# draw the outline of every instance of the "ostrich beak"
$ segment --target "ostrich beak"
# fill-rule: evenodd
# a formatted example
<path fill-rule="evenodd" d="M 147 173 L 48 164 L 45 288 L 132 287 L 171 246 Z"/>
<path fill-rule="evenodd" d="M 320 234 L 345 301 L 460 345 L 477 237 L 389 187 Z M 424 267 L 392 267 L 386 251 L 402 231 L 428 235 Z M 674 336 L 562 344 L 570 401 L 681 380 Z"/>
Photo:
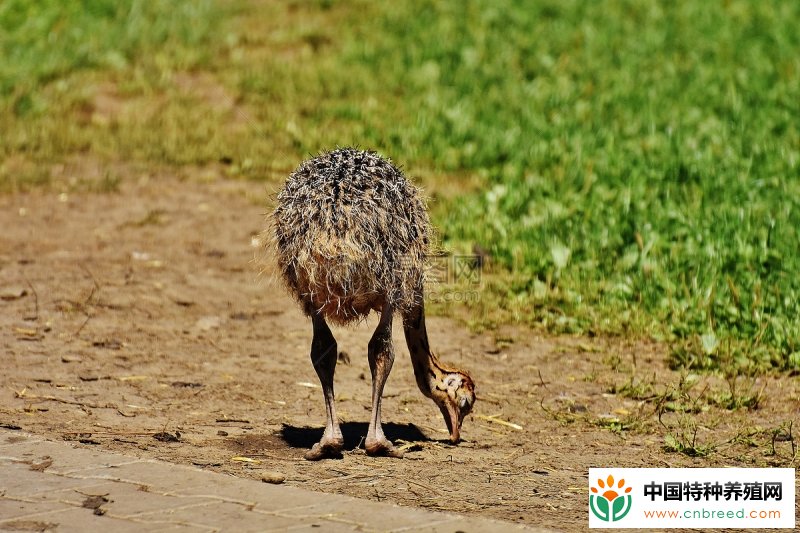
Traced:
<path fill-rule="evenodd" d="M 440 409 L 444 417 L 448 430 L 450 433 L 450 441 L 455 444 L 460 441 L 460 428 L 462 421 L 458 408 L 453 402 L 448 401 L 445 406 L 440 405 Z"/>

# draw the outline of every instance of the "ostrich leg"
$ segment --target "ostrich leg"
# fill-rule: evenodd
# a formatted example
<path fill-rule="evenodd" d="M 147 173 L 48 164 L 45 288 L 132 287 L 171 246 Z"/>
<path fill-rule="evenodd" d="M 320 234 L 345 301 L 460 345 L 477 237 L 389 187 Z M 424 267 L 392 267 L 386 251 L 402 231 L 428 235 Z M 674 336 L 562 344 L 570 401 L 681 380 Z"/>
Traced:
<path fill-rule="evenodd" d="M 372 376 L 372 415 L 365 443 L 366 452 L 370 455 L 379 455 L 399 458 L 403 457 L 403 453 L 399 450 L 385 437 L 381 425 L 381 402 L 384 386 L 392 368 L 394 357 L 392 342 L 392 319 L 393 311 L 390 305 L 386 304 L 381 313 L 380 321 L 368 345 L 368 358 Z"/>
<path fill-rule="evenodd" d="M 338 353 L 336 341 L 324 318 L 315 312 L 312 316 L 313 334 L 311 349 L 311 355 L 312 363 L 321 383 L 326 409 L 326 427 L 321 440 L 313 446 L 311 450 L 304 455 L 306 460 L 317 460 L 330 457 L 340 458 L 343 445 L 343 438 L 335 410 L 334 399 L 334 376 Z"/>

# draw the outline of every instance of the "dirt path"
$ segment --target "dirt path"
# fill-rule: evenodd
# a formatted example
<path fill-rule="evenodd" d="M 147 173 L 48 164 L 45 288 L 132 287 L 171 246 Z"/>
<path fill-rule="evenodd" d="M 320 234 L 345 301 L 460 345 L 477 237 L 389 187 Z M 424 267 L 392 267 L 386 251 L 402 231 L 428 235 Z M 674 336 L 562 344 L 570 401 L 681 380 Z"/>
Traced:
<path fill-rule="evenodd" d="M 664 347 L 605 339 L 551 338 L 512 328 L 476 336 L 449 319 L 430 318 L 430 340 L 442 357 L 470 370 L 476 379 L 479 398 L 474 415 L 465 421 L 462 445 L 449 446 L 439 410 L 418 393 L 399 327 L 394 329 L 398 356 L 386 392 L 383 416 L 389 438 L 415 442 L 404 460 L 370 459 L 358 447 L 369 417 L 369 372 L 365 353 L 374 320 L 353 330 L 335 330 L 340 348 L 350 356 L 337 367 L 337 400 L 349 451 L 343 460 L 309 463 L 301 454 L 320 436 L 324 412 L 317 380 L 308 358 L 311 328 L 290 299 L 257 272 L 253 239 L 263 228 L 265 187 L 251 183 L 142 177 L 124 180 L 119 192 L 104 194 L 34 193 L 0 197 L 0 345 L 3 351 L 0 378 L 0 424 L 62 439 L 258 479 L 267 471 L 281 471 L 291 485 L 408 505 L 470 513 L 572 530 L 586 528 L 587 469 L 591 466 L 793 465 L 794 442 L 788 424 L 798 417 L 798 380 L 784 377 L 735 382 L 734 396 L 760 393 L 757 410 L 726 410 L 721 404 L 731 387 L 719 378 L 684 379 L 664 367 Z M 702 455 L 696 458 L 663 450 L 667 433 Z"/>

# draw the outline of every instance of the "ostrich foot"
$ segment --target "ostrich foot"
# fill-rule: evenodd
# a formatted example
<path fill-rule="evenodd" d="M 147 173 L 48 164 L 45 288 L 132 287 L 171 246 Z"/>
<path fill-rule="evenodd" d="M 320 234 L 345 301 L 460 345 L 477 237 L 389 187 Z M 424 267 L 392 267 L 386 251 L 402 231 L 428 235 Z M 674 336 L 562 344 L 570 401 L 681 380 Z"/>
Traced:
<path fill-rule="evenodd" d="M 374 456 L 382 456 L 396 458 L 403 458 L 404 453 L 396 447 L 387 439 L 383 437 L 384 438 L 372 440 L 368 438 L 365 443 L 365 448 L 367 455 Z"/>
<path fill-rule="evenodd" d="M 335 459 L 341 459 L 343 456 L 342 452 L 343 446 L 343 439 L 331 438 L 323 437 L 321 441 L 313 445 L 312 449 L 307 452 L 304 456 L 305 459 L 311 461 L 315 461 L 328 458 Z"/>

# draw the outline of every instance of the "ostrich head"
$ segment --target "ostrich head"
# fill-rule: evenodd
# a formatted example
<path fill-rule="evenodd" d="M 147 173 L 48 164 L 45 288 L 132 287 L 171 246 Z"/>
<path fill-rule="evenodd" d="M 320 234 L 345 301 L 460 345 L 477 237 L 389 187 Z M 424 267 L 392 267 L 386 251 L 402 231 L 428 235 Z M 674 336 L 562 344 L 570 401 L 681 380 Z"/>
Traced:
<path fill-rule="evenodd" d="M 476 400 L 474 383 L 471 377 L 463 371 L 449 369 L 443 369 L 442 375 L 437 375 L 432 384 L 431 391 L 431 398 L 438 406 L 444 417 L 450 436 L 451 442 L 455 443 L 460 440 L 460 430 L 463 420 L 471 411 Z"/>

